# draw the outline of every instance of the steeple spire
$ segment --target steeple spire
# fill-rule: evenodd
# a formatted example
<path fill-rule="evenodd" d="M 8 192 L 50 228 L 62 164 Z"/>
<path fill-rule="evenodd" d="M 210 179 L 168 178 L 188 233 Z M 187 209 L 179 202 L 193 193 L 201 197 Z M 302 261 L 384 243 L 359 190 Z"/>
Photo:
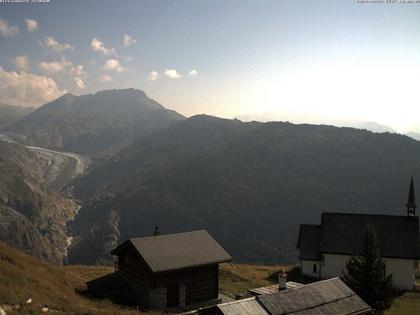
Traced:
<path fill-rule="evenodd" d="M 410 216 L 415 216 L 416 205 L 415 202 L 415 197 L 414 188 L 413 177 L 411 177 L 410 187 L 409 190 L 408 201 L 406 205 L 407 209 L 407 215 Z"/>

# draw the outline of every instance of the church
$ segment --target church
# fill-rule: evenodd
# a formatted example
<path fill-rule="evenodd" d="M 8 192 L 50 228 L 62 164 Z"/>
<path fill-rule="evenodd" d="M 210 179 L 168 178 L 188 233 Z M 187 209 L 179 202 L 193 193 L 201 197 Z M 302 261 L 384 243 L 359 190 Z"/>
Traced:
<path fill-rule="evenodd" d="M 387 275 L 392 274 L 394 287 L 403 290 L 413 290 L 415 267 L 419 258 L 419 219 L 416 215 L 416 208 L 413 179 L 411 178 L 406 216 L 325 212 L 321 216 L 321 224 L 317 225 L 301 224 L 299 232 L 298 241 L 299 257 L 302 273 L 307 276 L 319 279 L 326 279 L 341 276 L 349 259 L 353 253 L 357 252 L 359 239 L 365 226 L 370 223 L 376 230 L 380 254 L 385 262 Z"/>

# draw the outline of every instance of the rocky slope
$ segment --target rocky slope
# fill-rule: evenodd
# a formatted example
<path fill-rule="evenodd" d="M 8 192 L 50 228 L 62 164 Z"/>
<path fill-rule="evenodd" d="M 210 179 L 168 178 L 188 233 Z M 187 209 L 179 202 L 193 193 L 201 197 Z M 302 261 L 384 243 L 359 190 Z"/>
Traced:
<path fill-rule="evenodd" d="M 55 155 L 50 152 L 46 154 L 41 150 L 32 150 L 15 143 L 0 141 L 0 239 L 37 257 L 57 264 L 61 264 L 66 255 L 67 241 L 67 222 L 74 217 L 79 207 L 73 200 L 63 195 L 60 190 L 76 175 L 73 170 L 78 163 L 72 158 Z"/>
<path fill-rule="evenodd" d="M 67 94 L 39 108 L 15 124 L 6 128 L 5 131 L 15 139 L 27 144 L 55 150 L 74 152 L 90 156 L 113 153 L 133 142 L 140 137 L 159 128 L 166 127 L 185 117 L 173 111 L 166 109 L 161 105 L 147 97 L 143 91 L 132 89 L 124 90 L 109 90 L 87 95 L 78 96 Z"/>
<path fill-rule="evenodd" d="M 77 263 L 102 263 L 110 259 L 109 250 L 119 242 L 129 237 L 150 235 L 157 223 L 163 233 L 196 229 L 208 229 L 236 259 L 241 261 L 272 262 L 296 260 L 296 241 L 299 223 L 319 223 L 321 211 L 337 211 L 403 214 L 410 176 L 420 175 L 420 143 L 405 136 L 386 133 L 375 133 L 358 129 L 311 125 L 297 125 L 279 122 L 265 123 L 245 123 L 206 116 L 195 116 L 173 126 L 145 136 L 117 155 L 105 165 L 94 170 L 79 182 L 76 193 L 85 203 L 71 228 L 78 240 L 70 250 L 70 261 Z"/>

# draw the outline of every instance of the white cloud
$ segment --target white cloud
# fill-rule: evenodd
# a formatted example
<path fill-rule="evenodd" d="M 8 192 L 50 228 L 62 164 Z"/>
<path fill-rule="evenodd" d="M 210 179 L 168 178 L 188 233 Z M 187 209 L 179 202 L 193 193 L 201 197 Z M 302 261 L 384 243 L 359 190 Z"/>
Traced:
<path fill-rule="evenodd" d="M 52 78 L 45 76 L 41 76 L 22 71 L 20 72 L 13 71 L 7 72 L 0 65 L 0 102 L 3 103 L 13 105 L 34 106 L 38 106 L 53 100 L 67 92 L 65 90 L 61 90 Z"/>
<path fill-rule="evenodd" d="M 74 77 L 75 82 L 78 88 L 81 89 L 85 89 L 86 87 L 86 85 L 84 81 L 81 77 L 75 76 L 77 77 Z"/>
<path fill-rule="evenodd" d="M 41 42 L 38 43 L 43 47 L 50 49 L 57 52 L 62 52 L 66 50 L 68 50 L 73 51 L 75 48 L 76 47 L 67 43 L 63 44 L 61 44 L 54 39 L 53 37 L 49 36 L 48 36 Z"/>
<path fill-rule="evenodd" d="M 196 77 L 198 74 L 197 70 L 194 69 L 189 72 L 188 76 L 192 77 Z"/>
<path fill-rule="evenodd" d="M 154 71 L 151 71 L 148 76 L 148 80 L 154 81 L 158 79 L 158 72 Z"/>
<path fill-rule="evenodd" d="M 100 40 L 96 38 L 93 38 L 90 45 L 92 50 L 96 52 L 101 53 L 107 55 L 111 55 L 111 54 L 115 55 L 116 53 L 115 49 L 114 48 L 110 48 L 110 49 L 105 47 L 103 42 Z"/>
<path fill-rule="evenodd" d="M 86 73 L 83 65 L 78 65 L 71 68 L 70 73 L 73 77 L 74 80 L 76 84 L 79 89 L 83 89 L 86 88 L 86 84 L 84 78 L 86 75 Z"/>
<path fill-rule="evenodd" d="M 32 32 L 38 29 L 38 24 L 36 20 L 26 18 L 25 20 L 28 32 Z"/>
<path fill-rule="evenodd" d="M 19 32 L 19 28 L 17 26 L 13 25 L 9 25 L 6 20 L 4 20 L 0 18 L 0 34 L 4 36 L 9 37 L 16 35 Z"/>
<path fill-rule="evenodd" d="M 112 77 L 110 75 L 104 74 L 106 75 L 102 75 L 100 79 L 99 78 L 100 82 L 107 83 L 105 82 L 110 82 L 112 81 Z"/>
<path fill-rule="evenodd" d="M 110 71 L 122 72 L 123 70 L 122 66 L 121 66 L 119 61 L 116 59 L 108 59 L 105 64 L 104 63 L 103 69 Z"/>
<path fill-rule="evenodd" d="M 58 60 L 49 62 L 39 62 L 38 65 L 39 69 L 44 72 L 49 74 L 54 73 L 58 73 L 64 71 L 67 67 L 71 67 L 72 63 L 68 61 L 64 58 L 60 59 L 62 60 Z"/>
<path fill-rule="evenodd" d="M 181 78 L 181 75 L 176 71 L 178 70 L 172 69 L 168 69 L 165 71 L 165 75 L 170 78 Z"/>
<path fill-rule="evenodd" d="M 84 66 L 82 65 L 78 65 L 74 67 L 73 66 L 70 72 L 73 75 L 78 77 L 82 77 L 85 76 L 86 72 L 84 70 Z"/>
<path fill-rule="evenodd" d="M 136 44 L 136 39 L 135 39 L 128 35 L 124 35 L 123 38 L 123 45 L 126 46 L 130 46 Z"/>
<path fill-rule="evenodd" d="M 27 71 L 28 71 L 30 67 L 29 62 L 29 60 L 27 56 L 25 55 L 19 55 L 21 56 L 16 56 L 14 60 L 12 61 L 14 65 L 15 65 L 18 70 Z"/>

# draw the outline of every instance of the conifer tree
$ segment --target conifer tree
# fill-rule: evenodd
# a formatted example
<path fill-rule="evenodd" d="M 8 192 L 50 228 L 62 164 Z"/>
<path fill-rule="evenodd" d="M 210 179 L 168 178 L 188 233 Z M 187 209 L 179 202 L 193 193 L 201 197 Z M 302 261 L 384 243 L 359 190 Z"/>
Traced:
<path fill-rule="evenodd" d="M 368 304 L 373 308 L 376 314 L 382 314 L 383 311 L 391 306 L 393 298 L 392 279 L 392 275 L 386 276 L 385 269 L 385 265 L 379 253 L 377 237 L 373 225 L 366 225 L 362 235 L 358 252 L 350 258 L 347 264 L 343 275 L 343 279 L 345 283 Z"/>

